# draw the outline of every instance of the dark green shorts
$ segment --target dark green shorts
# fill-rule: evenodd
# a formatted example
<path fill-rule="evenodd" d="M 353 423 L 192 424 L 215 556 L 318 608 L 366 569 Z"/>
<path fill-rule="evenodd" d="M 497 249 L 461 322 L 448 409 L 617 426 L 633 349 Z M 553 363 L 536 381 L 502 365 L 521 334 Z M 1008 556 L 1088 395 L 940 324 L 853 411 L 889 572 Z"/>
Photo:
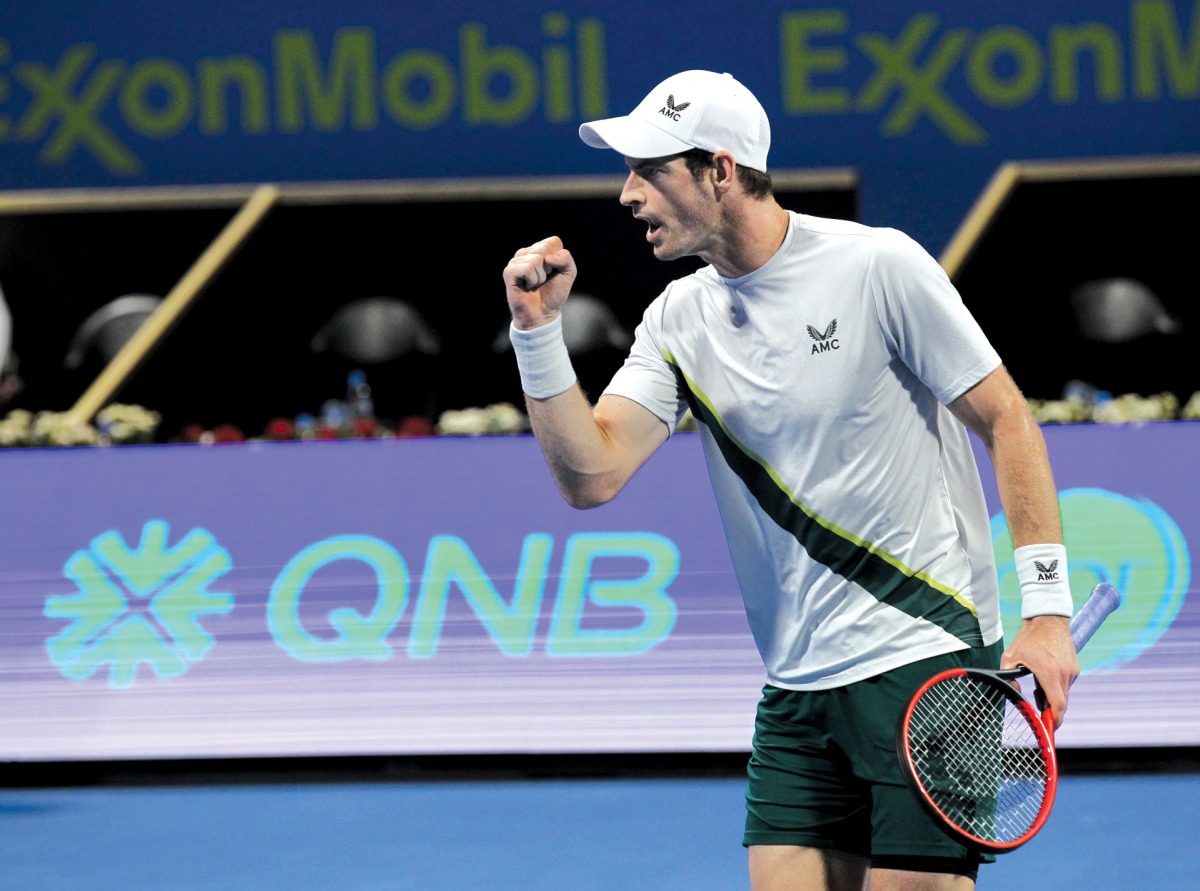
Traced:
<path fill-rule="evenodd" d="M 933 863 L 925 871 L 961 871 L 972 875 L 976 864 L 995 860 L 992 855 L 978 855 L 951 838 L 929 818 L 906 785 L 895 748 L 896 727 L 904 705 L 920 685 L 940 670 L 963 666 L 997 668 L 1003 643 L 923 660 L 845 687 L 819 691 L 791 691 L 767 685 L 758 707 L 753 750 L 748 769 L 747 812 L 744 845 L 783 844 L 835 850 L 870 858 L 879 865 L 921 869 L 920 862 Z"/>

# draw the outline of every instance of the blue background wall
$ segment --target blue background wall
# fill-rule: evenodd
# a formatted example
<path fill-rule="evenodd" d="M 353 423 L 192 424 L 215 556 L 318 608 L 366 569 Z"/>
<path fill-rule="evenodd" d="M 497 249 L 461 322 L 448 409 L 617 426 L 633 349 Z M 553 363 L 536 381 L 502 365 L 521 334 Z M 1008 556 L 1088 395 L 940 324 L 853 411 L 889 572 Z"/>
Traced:
<path fill-rule="evenodd" d="M 855 167 L 862 172 L 862 218 L 868 223 L 900 226 L 937 252 L 945 245 L 996 166 L 1006 160 L 1195 152 L 1200 145 L 1200 4 L 1186 0 L 1099 0 L 1000 5 L 967 0 L 747 4 L 595 2 L 418 3 L 243 2 L 13 2 L 0 8 L 0 189 L 187 183 L 504 176 L 616 172 L 618 160 L 579 144 L 575 131 L 582 120 L 625 112 L 663 77 L 690 66 L 730 71 L 757 92 L 774 124 L 773 168 Z"/>

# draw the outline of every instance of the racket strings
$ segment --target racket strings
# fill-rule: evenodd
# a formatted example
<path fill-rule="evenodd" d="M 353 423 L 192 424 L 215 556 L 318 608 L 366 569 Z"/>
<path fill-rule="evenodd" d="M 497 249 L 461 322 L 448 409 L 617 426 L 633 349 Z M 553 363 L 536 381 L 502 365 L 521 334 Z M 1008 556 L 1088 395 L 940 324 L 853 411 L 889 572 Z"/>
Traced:
<path fill-rule="evenodd" d="M 1018 840 L 1035 825 L 1047 791 L 1048 763 L 1038 735 L 1027 716 L 1001 690 L 969 676 L 953 676 L 932 685 L 914 707 L 908 728 L 909 750 L 917 777 L 929 799 L 955 826 L 974 837 L 999 844 Z"/>

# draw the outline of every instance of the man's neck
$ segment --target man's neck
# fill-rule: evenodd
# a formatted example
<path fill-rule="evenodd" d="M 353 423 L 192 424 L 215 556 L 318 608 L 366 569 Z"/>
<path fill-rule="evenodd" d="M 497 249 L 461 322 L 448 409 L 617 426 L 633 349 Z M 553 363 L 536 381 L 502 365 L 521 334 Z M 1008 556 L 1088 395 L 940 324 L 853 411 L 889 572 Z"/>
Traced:
<path fill-rule="evenodd" d="M 718 248 L 701 257 L 712 265 L 722 277 L 733 279 L 743 277 L 762 267 L 776 254 L 787 234 L 789 223 L 789 214 L 772 197 L 763 200 L 746 199 L 738 204 L 727 217 L 725 228 L 727 235 Z"/>

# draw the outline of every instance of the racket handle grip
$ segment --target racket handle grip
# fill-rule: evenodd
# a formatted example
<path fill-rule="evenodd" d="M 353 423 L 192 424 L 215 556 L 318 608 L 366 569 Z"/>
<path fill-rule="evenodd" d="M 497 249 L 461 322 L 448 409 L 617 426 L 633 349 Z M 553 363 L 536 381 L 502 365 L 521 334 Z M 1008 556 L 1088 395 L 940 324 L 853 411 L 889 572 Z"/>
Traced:
<path fill-rule="evenodd" d="M 1110 584 L 1103 582 L 1095 586 L 1086 602 L 1071 620 L 1070 631 L 1077 651 L 1081 651 L 1107 616 L 1121 604 L 1121 594 Z"/>

